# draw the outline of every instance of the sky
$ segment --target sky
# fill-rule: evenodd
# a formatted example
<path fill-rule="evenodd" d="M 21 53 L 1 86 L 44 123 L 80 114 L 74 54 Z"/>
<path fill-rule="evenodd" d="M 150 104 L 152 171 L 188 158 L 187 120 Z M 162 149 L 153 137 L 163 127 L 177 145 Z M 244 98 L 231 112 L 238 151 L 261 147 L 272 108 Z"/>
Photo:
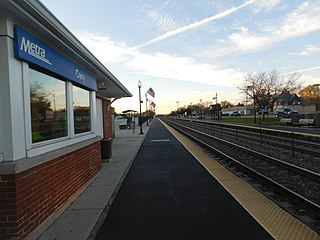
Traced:
<path fill-rule="evenodd" d="M 130 109 L 139 110 L 139 105 L 137 81 L 142 81 L 141 91 L 143 96 L 151 86 L 156 97 L 147 96 L 156 104 L 156 114 L 166 114 L 180 107 L 201 102 L 216 103 L 213 98 L 217 95 L 219 101 L 228 101 L 235 104 L 243 101 L 244 97 L 239 88 L 248 73 L 269 72 L 275 70 L 282 74 L 286 74 L 296 72 L 300 74 L 300 82 L 303 86 L 320 83 L 320 0 L 301 1 L 303 0 L 196 0 L 92 0 L 88 1 L 70 0 L 40 0 L 44 5 L 102 62 L 134 96 L 117 100 L 112 104 L 117 113 Z M 141 109 L 145 112 L 145 101 Z"/>

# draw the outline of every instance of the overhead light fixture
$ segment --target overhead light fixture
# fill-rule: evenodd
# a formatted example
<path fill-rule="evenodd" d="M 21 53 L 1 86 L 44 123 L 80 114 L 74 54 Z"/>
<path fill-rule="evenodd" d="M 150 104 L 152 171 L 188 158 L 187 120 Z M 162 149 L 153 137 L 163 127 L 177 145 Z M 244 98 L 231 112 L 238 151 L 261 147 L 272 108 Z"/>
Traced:
<path fill-rule="evenodd" d="M 106 85 L 105 87 L 105 82 L 102 82 L 98 88 L 98 90 L 107 90 Z"/>

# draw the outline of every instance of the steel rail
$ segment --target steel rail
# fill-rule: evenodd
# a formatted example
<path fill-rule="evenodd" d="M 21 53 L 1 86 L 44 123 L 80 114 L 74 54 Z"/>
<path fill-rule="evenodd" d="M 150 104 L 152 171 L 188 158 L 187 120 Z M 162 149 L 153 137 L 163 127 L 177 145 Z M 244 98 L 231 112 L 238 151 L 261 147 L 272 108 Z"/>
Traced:
<path fill-rule="evenodd" d="M 237 131 L 235 134 L 232 130 L 226 129 L 224 129 L 234 136 L 241 136 L 248 140 L 252 141 L 259 140 L 259 138 L 263 137 L 263 143 L 278 147 L 282 147 L 286 149 L 292 149 L 292 137 L 291 139 L 283 137 L 275 136 L 261 132 L 246 132 L 243 130 Z M 304 152 L 316 155 L 320 154 L 320 144 L 316 143 L 309 142 L 297 139 L 293 141 L 295 141 L 295 149 Z M 303 145 L 303 147 L 300 146 Z"/>
<path fill-rule="evenodd" d="M 208 123 L 201 121 L 191 121 L 194 123 L 199 124 L 199 128 L 203 127 L 210 126 L 217 128 L 216 126 L 223 127 L 223 131 L 228 131 L 230 134 L 238 136 L 240 135 L 245 136 L 246 139 L 251 140 L 257 140 L 253 138 L 256 136 L 261 138 L 262 134 L 264 138 L 264 143 L 266 143 L 278 147 L 282 147 L 286 149 L 292 149 L 292 134 L 295 134 L 295 136 L 302 136 L 292 132 L 289 135 L 289 132 L 285 132 L 288 137 L 278 136 L 273 136 L 270 134 L 276 132 L 272 129 L 256 128 L 250 128 L 252 127 L 247 128 L 243 126 L 239 127 L 247 130 L 242 130 L 236 128 L 240 126 L 236 125 L 227 124 L 225 125 L 221 123 Z M 301 152 L 309 153 L 315 155 L 320 154 L 320 144 L 311 142 L 306 140 L 294 139 L 294 145 L 295 150 L 299 150 Z M 270 138 L 276 140 L 277 142 L 270 140 Z M 235 128 L 231 128 L 228 126 L 234 126 Z M 247 129 L 254 130 L 248 132 Z M 188 120 L 183 120 L 184 122 L 188 122 Z M 235 133 L 231 130 L 236 130 L 236 133 Z M 300 147 L 300 145 L 304 145 L 304 147 Z M 277 131 L 276 131 L 278 133 L 282 133 Z"/>
<path fill-rule="evenodd" d="M 189 121 L 201 123 L 208 125 L 217 126 L 222 126 L 226 128 L 233 128 L 235 127 L 239 129 L 245 129 L 245 131 L 249 131 L 256 132 L 261 130 L 265 132 L 269 132 L 271 134 L 269 135 L 274 135 L 278 134 L 291 136 L 293 132 L 297 137 L 305 139 L 306 138 L 311 138 L 316 139 L 317 142 L 320 142 L 320 135 L 316 134 L 305 133 L 292 131 L 283 130 L 266 128 L 246 125 L 229 123 L 214 122 L 200 121 L 202 120 L 193 119 L 175 118 L 180 121 L 184 121 L 188 122 Z"/>

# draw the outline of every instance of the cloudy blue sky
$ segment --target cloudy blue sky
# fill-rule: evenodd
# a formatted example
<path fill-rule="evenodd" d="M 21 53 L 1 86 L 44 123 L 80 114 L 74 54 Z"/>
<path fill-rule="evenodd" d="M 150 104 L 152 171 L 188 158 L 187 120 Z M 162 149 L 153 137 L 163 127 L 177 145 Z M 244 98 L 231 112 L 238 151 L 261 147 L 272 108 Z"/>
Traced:
<path fill-rule="evenodd" d="M 170 0 L 92 0 L 88 1 L 70 0 L 41 0 L 48 9 L 106 66 L 127 88 L 135 96 L 118 100 L 113 103 L 117 113 L 127 109 L 139 109 L 137 80 L 141 80 L 143 94 L 152 86 L 156 95 L 153 101 L 157 104 L 156 113 L 167 113 L 181 106 L 203 102 L 212 102 L 214 96 L 218 93 L 218 101 L 227 100 L 233 103 L 241 102 L 244 98 L 238 88 L 247 73 L 278 71 L 284 74 L 298 71 L 301 75 L 300 80 L 304 86 L 311 84 L 320 83 L 320 1 L 284 0 Z"/>

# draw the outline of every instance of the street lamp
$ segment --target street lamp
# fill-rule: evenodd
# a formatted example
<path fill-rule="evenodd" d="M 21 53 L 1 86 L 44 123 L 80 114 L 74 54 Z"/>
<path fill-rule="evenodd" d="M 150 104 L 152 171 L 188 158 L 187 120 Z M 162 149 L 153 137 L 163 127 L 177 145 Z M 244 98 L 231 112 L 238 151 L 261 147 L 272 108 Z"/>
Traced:
<path fill-rule="evenodd" d="M 137 84 L 137 85 L 139 89 L 139 106 L 140 110 L 139 117 L 140 130 L 140 134 L 144 134 L 143 132 L 142 125 L 142 121 L 141 116 L 142 118 L 141 111 L 141 88 L 142 84 L 140 80 L 139 80 Z"/>

